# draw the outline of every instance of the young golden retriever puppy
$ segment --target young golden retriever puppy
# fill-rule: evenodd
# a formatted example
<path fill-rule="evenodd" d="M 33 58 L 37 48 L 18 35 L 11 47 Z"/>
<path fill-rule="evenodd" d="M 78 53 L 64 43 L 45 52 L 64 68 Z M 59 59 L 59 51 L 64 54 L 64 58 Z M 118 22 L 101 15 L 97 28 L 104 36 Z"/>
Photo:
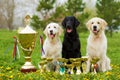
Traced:
<path fill-rule="evenodd" d="M 50 23 L 46 26 L 46 27 L 44 31 L 44 33 L 46 36 L 46 38 L 44 42 L 43 47 L 44 51 L 43 52 L 45 53 L 42 53 L 42 58 L 52 58 L 53 60 L 53 66 L 54 68 L 52 69 L 55 69 L 57 64 L 57 59 L 62 57 L 62 43 L 60 39 L 60 35 L 62 34 L 63 30 L 61 26 L 60 26 L 56 23 L 52 23 L 54 22 Z M 46 67 L 49 68 L 49 67 L 50 66 Z"/>

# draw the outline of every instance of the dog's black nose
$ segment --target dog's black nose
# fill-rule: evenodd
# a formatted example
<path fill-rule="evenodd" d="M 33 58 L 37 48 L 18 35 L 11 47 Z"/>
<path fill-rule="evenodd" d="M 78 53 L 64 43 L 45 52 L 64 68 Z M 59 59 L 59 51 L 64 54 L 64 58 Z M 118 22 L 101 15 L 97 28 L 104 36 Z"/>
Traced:
<path fill-rule="evenodd" d="M 67 25 L 66 26 L 67 29 L 71 29 L 73 27 L 69 24 Z"/>
<path fill-rule="evenodd" d="M 70 24 L 67 24 L 66 27 L 70 27 Z"/>
<path fill-rule="evenodd" d="M 98 28 L 96 27 L 98 26 L 93 26 L 94 29 Z"/>
<path fill-rule="evenodd" d="M 50 30 L 50 33 L 54 32 L 52 31 L 54 30 Z"/>
<path fill-rule="evenodd" d="M 66 24 L 66 26 L 67 28 L 71 28 L 71 22 L 69 20 Z"/>

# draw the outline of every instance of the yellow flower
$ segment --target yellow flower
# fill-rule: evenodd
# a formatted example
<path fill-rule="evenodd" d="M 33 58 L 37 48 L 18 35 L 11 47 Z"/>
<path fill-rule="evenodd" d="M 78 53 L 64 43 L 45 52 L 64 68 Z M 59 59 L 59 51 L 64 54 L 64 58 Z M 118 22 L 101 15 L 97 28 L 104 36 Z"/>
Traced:
<path fill-rule="evenodd" d="M 11 79 L 13 79 L 13 75 L 12 75 L 8 77 Z"/>
<path fill-rule="evenodd" d="M 13 73 L 13 71 L 8 72 L 11 73 Z"/>
<path fill-rule="evenodd" d="M 109 65 L 113 68 L 115 66 L 112 64 Z"/>
<path fill-rule="evenodd" d="M 31 78 L 30 76 L 29 80 L 33 80 L 32 76 Z"/>
<path fill-rule="evenodd" d="M 120 75 L 116 76 L 120 79 Z"/>
<path fill-rule="evenodd" d="M 116 65 L 114 65 L 114 68 L 118 68 L 118 66 Z"/>
<path fill-rule="evenodd" d="M 4 66 L 0 66 L 1 70 L 3 67 Z"/>
<path fill-rule="evenodd" d="M 88 80 L 90 79 L 84 78 L 84 80 Z"/>
<path fill-rule="evenodd" d="M 6 70 L 11 70 L 11 68 L 9 67 L 7 67 Z"/>
<path fill-rule="evenodd" d="M 112 73 L 108 71 L 107 73 L 106 71 L 106 75 L 111 75 Z"/>
<path fill-rule="evenodd" d="M 4 76 L 4 74 L 0 74 L 0 76 Z"/>

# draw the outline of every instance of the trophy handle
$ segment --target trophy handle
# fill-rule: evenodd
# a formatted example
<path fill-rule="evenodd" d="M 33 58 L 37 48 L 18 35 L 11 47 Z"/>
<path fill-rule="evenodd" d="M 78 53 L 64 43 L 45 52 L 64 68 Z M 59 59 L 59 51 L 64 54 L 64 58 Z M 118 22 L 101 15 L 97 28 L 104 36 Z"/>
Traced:
<path fill-rule="evenodd" d="M 31 45 L 33 46 L 31 47 L 28 49 L 24 48 L 19 41 L 19 40 L 16 41 L 19 43 L 20 43 L 21 50 L 22 49 L 25 51 L 31 52 L 33 49 L 31 49 L 35 47 L 32 47 L 35 45 Z"/>
<path fill-rule="evenodd" d="M 21 46 L 20 47 L 25 51 L 32 51 L 32 49 L 31 48 L 27 49 L 26 49 Z"/>

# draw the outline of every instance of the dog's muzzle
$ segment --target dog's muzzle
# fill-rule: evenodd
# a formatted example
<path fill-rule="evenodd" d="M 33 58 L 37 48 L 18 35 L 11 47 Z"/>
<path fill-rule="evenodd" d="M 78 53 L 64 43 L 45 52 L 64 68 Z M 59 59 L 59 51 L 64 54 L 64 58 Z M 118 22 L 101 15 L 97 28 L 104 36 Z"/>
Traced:
<path fill-rule="evenodd" d="M 98 31 L 97 26 L 93 26 L 93 32 L 96 36 L 98 34 L 99 30 Z"/>
<path fill-rule="evenodd" d="M 53 30 L 50 30 L 50 37 L 53 39 L 55 37 L 55 33 L 54 35 Z"/>
<path fill-rule="evenodd" d="M 71 33 L 72 31 L 72 29 L 70 25 L 67 25 L 66 27 L 66 31 L 67 33 Z"/>

